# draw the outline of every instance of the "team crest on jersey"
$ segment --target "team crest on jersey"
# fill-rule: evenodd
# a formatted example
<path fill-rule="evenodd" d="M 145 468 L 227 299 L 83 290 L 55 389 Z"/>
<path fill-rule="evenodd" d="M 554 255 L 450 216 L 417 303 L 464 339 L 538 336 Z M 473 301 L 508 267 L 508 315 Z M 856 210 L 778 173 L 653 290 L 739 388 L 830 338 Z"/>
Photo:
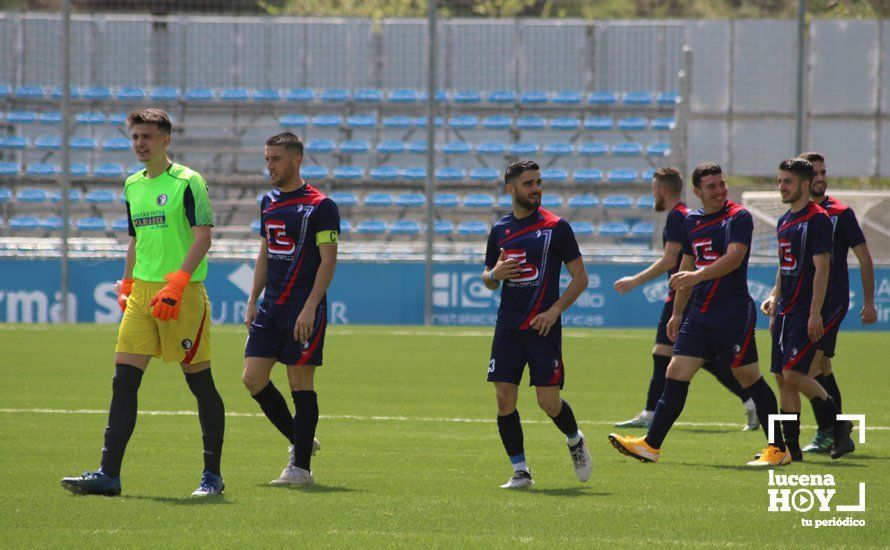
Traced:
<path fill-rule="evenodd" d="M 188 351 L 193 347 L 193 343 L 191 339 L 186 338 L 181 341 L 181 346 L 184 350 Z"/>
<path fill-rule="evenodd" d="M 168 198 L 166 194 L 162 194 L 157 197 L 156 202 L 159 206 L 164 206 L 167 202 Z"/>

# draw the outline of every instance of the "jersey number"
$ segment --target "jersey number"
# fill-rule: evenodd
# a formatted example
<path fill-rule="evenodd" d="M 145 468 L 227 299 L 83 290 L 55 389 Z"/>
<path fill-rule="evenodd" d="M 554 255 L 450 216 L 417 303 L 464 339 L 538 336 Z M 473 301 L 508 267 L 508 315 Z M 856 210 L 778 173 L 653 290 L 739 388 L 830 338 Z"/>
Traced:
<path fill-rule="evenodd" d="M 295 250 L 295 242 L 287 235 L 285 221 L 269 220 L 266 223 L 266 232 L 268 240 L 268 249 L 271 253 L 278 254 L 292 254 Z"/>
<path fill-rule="evenodd" d="M 781 269 L 784 271 L 795 271 L 798 265 L 797 260 L 792 251 L 792 242 L 788 239 L 779 239 L 778 246 L 779 256 Z"/>
<path fill-rule="evenodd" d="M 537 267 L 532 264 L 526 262 L 526 252 L 522 249 L 507 249 L 505 252 L 505 259 L 515 259 L 520 265 L 520 275 L 510 280 L 512 282 L 517 283 L 537 280 L 539 272 Z"/>
<path fill-rule="evenodd" d="M 695 255 L 695 266 L 698 268 L 702 268 L 712 264 L 720 257 L 718 253 L 712 249 L 712 241 L 709 237 L 704 239 L 696 239 L 692 244 Z"/>

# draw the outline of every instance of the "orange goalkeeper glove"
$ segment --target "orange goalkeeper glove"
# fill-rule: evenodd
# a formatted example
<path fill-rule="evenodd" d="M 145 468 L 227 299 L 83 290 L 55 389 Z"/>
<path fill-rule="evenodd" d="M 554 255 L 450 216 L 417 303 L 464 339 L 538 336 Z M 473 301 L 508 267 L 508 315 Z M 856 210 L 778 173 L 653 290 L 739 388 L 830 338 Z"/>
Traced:
<path fill-rule="evenodd" d="M 153 315 L 158 319 L 162 321 L 177 320 L 179 315 L 180 306 L 182 299 L 184 290 L 192 275 L 182 269 L 168 274 L 163 278 L 168 282 L 150 301 L 149 307 L 153 307 Z"/>
<path fill-rule="evenodd" d="M 132 288 L 135 280 L 126 278 L 121 280 L 117 295 L 117 301 L 122 312 L 125 312 L 128 298 L 132 291 Z"/>

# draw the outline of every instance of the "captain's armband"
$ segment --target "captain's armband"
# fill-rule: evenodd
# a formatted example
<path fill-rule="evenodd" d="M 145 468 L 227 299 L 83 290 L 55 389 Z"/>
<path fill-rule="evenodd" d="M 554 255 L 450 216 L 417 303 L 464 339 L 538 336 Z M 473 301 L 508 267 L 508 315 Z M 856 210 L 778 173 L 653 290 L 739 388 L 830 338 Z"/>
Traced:
<path fill-rule="evenodd" d="M 339 231 L 335 230 L 325 230 L 316 233 L 316 245 L 320 246 L 327 244 L 337 244 L 339 240 Z"/>

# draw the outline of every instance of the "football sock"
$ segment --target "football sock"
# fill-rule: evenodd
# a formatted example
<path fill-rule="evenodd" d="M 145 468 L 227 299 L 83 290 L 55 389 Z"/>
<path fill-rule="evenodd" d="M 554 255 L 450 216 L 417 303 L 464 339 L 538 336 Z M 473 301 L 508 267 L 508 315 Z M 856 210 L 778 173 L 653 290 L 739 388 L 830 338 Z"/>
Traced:
<path fill-rule="evenodd" d="M 284 398 L 271 381 L 261 390 L 251 397 L 257 401 L 265 415 L 280 433 L 286 437 L 293 445 L 293 419 Z"/>
<path fill-rule="evenodd" d="M 526 461 L 524 453 L 509 457 L 515 471 L 522 471 L 529 472 Z"/>
<path fill-rule="evenodd" d="M 769 414 L 778 414 L 778 405 L 775 395 L 773 391 L 761 375 L 756 382 L 746 389 L 755 403 L 757 415 L 765 435 L 769 439 Z M 786 449 L 780 423 L 774 427 L 774 434 L 773 441 L 768 443 L 777 447 L 782 450 Z"/>
<path fill-rule="evenodd" d="M 799 455 L 800 453 L 799 437 L 800 433 L 800 413 L 798 412 L 781 410 L 781 414 L 795 414 L 795 420 L 785 420 L 781 421 L 783 437 L 789 451 L 795 454 Z"/>
<path fill-rule="evenodd" d="M 716 377 L 721 384 L 740 399 L 743 403 L 750 398 L 748 393 L 741 385 L 732 372 L 731 368 L 724 366 L 719 366 L 711 362 L 705 362 L 702 367 Z"/>
<path fill-rule="evenodd" d="M 749 397 L 743 404 L 746 410 L 751 411 L 757 410 L 754 402 L 752 398 Z"/>
<path fill-rule="evenodd" d="M 209 471 L 218 476 L 221 475 L 220 469 L 221 457 L 225 427 L 225 411 L 223 401 L 215 386 L 210 368 L 196 373 L 186 373 L 185 377 L 189 388 L 197 400 L 199 419 L 202 431 L 204 466 L 205 471 Z"/>
<path fill-rule="evenodd" d="M 672 357 L 653 354 L 653 371 L 650 381 L 645 410 L 650 412 L 655 410 L 658 400 L 663 393 L 665 380 L 666 371 Z"/>
<path fill-rule="evenodd" d="M 524 447 L 524 439 L 518 410 L 514 410 L 513 412 L 504 416 L 497 415 L 497 421 L 498 429 L 505 451 L 513 464 L 515 469 L 518 462 L 525 464 Z"/>
<path fill-rule="evenodd" d="M 316 392 L 311 390 L 292 391 L 292 396 L 295 406 L 295 414 L 293 418 L 294 465 L 295 466 L 311 472 L 310 464 L 315 434 L 319 416 L 319 412 Z"/>
<path fill-rule="evenodd" d="M 113 390 L 107 425 L 105 430 L 101 461 L 101 471 L 113 478 L 119 477 L 123 457 L 127 443 L 133 432 L 137 418 L 137 395 L 144 372 L 136 367 L 124 364 L 117 364 L 113 380 Z"/>
<path fill-rule="evenodd" d="M 822 379 L 821 384 L 834 401 L 838 413 L 842 413 L 842 401 L 840 391 L 833 373 L 833 372 L 825 376 L 819 376 Z"/>
<path fill-rule="evenodd" d="M 830 394 L 826 400 L 815 396 L 811 401 L 819 430 L 824 432 L 832 429 L 836 421 L 836 416 L 838 413 L 835 403 Z"/>
<path fill-rule="evenodd" d="M 579 439 L 577 422 L 571 408 L 567 402 L 562 399 L 562 406 L 559 413 L 555 416 L 551 418 L 558 429 L 577 445 Z"/>
<path fill-rule="evenodd" d="M 687 397 L 690 382 L 666 379 L 664 391 L 657 404 L 648 433 L 645 438 L 647 443 L 655 449 L 660 449 L 664 439 L 683 409 Z"/>

